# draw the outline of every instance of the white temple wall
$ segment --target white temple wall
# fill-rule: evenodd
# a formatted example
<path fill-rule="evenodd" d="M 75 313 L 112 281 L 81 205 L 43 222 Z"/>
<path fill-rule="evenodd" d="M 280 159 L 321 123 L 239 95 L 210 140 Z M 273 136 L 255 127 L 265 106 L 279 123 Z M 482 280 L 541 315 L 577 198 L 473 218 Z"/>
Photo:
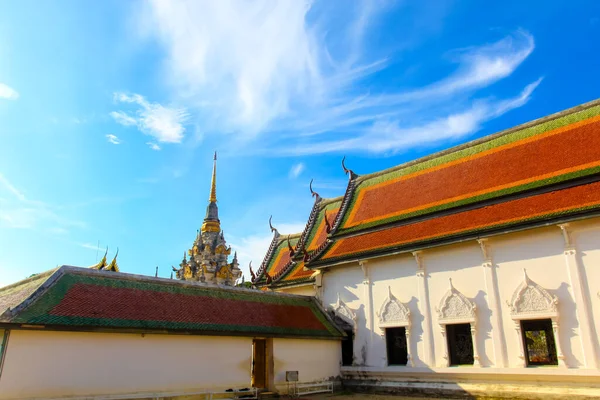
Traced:
<path fill-rule="evenodd" d="M 274 386 L 281 392 L 286 392 L 287 388 L 286 375 L 286 371 L 298 371 L 298 375 L 299 382 L 319 382 L 340 376 L 341 347 L 339 340 L 316 340 L 294 339 L 273 339 L 274 370 Z"/>
<path fill-rule="evenodd" d="M 558 299 L 559 324 L 559 339 L 565 358 L 565 362 L 568 367 L 582 367 L 582 344 L 579 333 L 579 324 L 577 319 L 575 303 L 564 253 L 565 244 L 560 228 L 555 226 L 490 238 L 490 245 L 497 274 L 502 316 L 507 347 L 508 365 L 512 367 L 518 366 L 523 362 L 519 359 L 520 349 L 520 337 L 515 329 L 515 325 L 506 302 L 510 300 L 514 292 L 524 279 L 523 269 L 526 269 L 529 278 L 547 290 L 551 295 L 555 295 Z"/>
<path fill-rule="evenodd" d="M 584 335 L 588 332 L 588 337 L 595 338 L 599 338 L 600 326 L 600 218 L 586 220 L 570 223 L 570 227 L 572 231 L 572 238 L 576 252 L 574 255 L 575 261 L 581 273 L 580 277 L 583 284 L 581 296 L 587 307 L 587 315 L 583 312 L 579 313 L 582 324 L 582 330 Z M 586 341 L 584 337 L 584 354 L 589 367 L 600 368 L 598 357 L 600 357 L 600 350 L 598 340 L 590 340 Z M 595 366 L 591 359 L 592 355 L 596 360 Z M 588 326 L 584 326 L 587 320 Z"/>
<path fill-rule="evenodd" d="M 204 336 L 63 332 L 12 330 L 10 336 L 0 382 L 0 399 L 19 398 L 97 395 L 122 393 L 191 391 L 195 389 L 239 387 L 249 386 L 252 350 L 252 339 L 241 337 L 216 337 Z"/>
<path fill-rule="evenodd" d="M 437 308 L 440 307 L 440 302 L 450 288 L 450 278 L 454 287 L 477 306 L 476 334 L 474 344 L 478 349 L 481 366 L 491 366 L 494 361 L 493 347 L 491 341 L 491 337 L 489 333 L 492 329 L 485 285 L 482 263 L 483 259 L 479 245 L 474 241 L 456 245 L 440 247 L 423 252 L 423 261 L 427 275 L 429 290 L 434 346 L 435 364 L 431 367 L 442 367 L 447 365 L 446 352 L 446 338 L 442 333 L 442 328 L 439 322 Z"/>
<path fill-rule="evenodd" d="M 576 252 L 567 254 L 562 229 L 556 225 L 491 237 L 485 241 L 486 254 L 477 240 L 423 250 L 420 255 L 425 269 L 429 308 L 425 309 L 422 291 L 423 279 L 417 276 L 417 261 L 411 253 L 366 260 L 364 272 L 357 262 L 334 267 L 323 273 L 323 302 L 325 307 L 336 307 L 337 295 L 356 315 L 357 327 L 354 348 L 355 365 L 387 369 L 386 345 L 377 314 L 388 295 L 388 286 L 394 296 L 410 309 L 412 325 L 410 330 L 409 353 L 413 358 L 415 367 L 441 368 L 446 366 L 446 340 L 442 333 L 436 310 L 449 287 L 449 277 L 456 288 L 477 306 L 475 342 L 482 367 L 511 368 L 522 366 L 520 337 L 516 330 L 507 301 L 511 300 L 514 292 L 524 280 L 524 268 L 530 279 L 558 298 L 559 341 L 564 355 L 565 367 L 598 369 L 598 334 L 600 330 L 600 219 L 574 222 L 568 226 Z M 588 299 L 589 317 L 585 317 L 575 281 L 575 271 L 582 271 L 581 290 Z M 430 319 L 430 335 L 427 331 L 427 315 Z M 574 258 L 577 265 L 570 265 Z"/>
<path fill-rule="evenodd" d="M 11 330 L 6 356 L 0 380 L 0 399 L 50 398 L 72 396 L 98 396 L 116 394 L 163 394 L 251 387 L 252 337 L 232 337 L 107 333 L 67 332 L 23 330 Z M 299 371 L 300 382 L 322 381 L 340 375 L 341 346 L 339 340 L 295 339 L 274 338 L 272 355 L 273 381 L 277 389 L 286 389 L 285 371 Z"/>
<path fill-rule="evenodd" d="M 364 364 L 363 354 L 365 354 L 366 349 L 371 332 L 366 329 L 367 324 L 366 303 L 365 289 L 363 283 L 364 275 L 362 269 L 356 264 L 354 264 L 328 270 L 323 276 L 322 281 L 323 292 L 322 299 L 322 303 L 325 308 L 330 308 L 335 306 L 338 300 L 338 294 L 341 301 L 347 305 L 356 315 L 356 325 L 357 329 L 355 333 L 354 344 L 354 358 L 356 364 Z"/>
<path fill-rule="evenodd" d="M 387 352 L 384 331 L 380 324 L 380 318 L 379 314 L 382 306 L 387 299 L 390 291 L 394 297 L 407 306 L 411 312 L 412 319 L 416 322 L 410 328 L 410 337 L 415 339 L 408 343 L 409 352 L 414 359 L 416 365 L 424 366 L 423 355 L 423 325 L 415 321 L 423 321 L 424 317 L 420 311 L 419 305 L 419 295 L 417 286 L 416 265 L 414 258 L 410 255 L 405 254 L 400 256 L 380 258 L 375 260 L 370 260 L 367 264 L 372 284 L 374 321 L 374 332 L 370 349 L 367 355 L 367 365 L 387 367 Z"/>

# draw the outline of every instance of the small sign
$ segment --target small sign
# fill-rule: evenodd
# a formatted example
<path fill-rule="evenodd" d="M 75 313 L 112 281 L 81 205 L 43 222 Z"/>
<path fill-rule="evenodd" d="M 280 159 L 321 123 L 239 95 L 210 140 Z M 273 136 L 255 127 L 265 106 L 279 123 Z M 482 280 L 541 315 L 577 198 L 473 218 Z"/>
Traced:
<path fill-rule="evenodd" d="M 286 371 L 286 381 L 289 382 L 297 382 L 298 380 L 298 371 Z"/>

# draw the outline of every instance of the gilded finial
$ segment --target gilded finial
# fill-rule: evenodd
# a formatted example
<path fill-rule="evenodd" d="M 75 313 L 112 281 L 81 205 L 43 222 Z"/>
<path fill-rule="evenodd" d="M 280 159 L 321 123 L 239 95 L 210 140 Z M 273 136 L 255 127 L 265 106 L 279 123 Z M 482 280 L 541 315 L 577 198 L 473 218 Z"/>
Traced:
<path fill-rule="evenodd" d="M 107 270 L 115 272 L 119 272 L 119 268 L 117 263 L 117 259 L 119 251 L 118 247 L 117 250 L 117 251 L 113 259 L 110 264 L 106 267 L 105 266 L 105 270 Z"/>

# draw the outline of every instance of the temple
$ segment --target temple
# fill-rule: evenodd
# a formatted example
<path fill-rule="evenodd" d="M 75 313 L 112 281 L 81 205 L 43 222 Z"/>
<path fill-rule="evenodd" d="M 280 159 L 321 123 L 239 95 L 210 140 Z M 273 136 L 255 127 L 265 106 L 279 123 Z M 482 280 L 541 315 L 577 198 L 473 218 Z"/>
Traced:
<path fill-rule="evenodd" d="M 216 169 L 217 155 L 215 151 L 214 157 L 209 202 L 203 223 L 190 249 L 184 255 L 179 267 L 173 269 L 178 279 L 192 281 L 196 281 L 208 284 L 221 284 L 231 286 L 242 275 L 237 258 L 237 254 L 234 253 L 232 262 L 228 263 L 228 257 L 231 253 L 231 247 L 226 245 L 224 234 L 221 229 L 218 211 L 216 189 Z"/>
<path fill-rule="evenodd" d="M 574 387 L 576 374 L 589 382 L 600 383 L 600 268 L 600 101 L 596 100 L 447 150 L 382 171 L 357 175 L 342 159 L 342 168 L 349 181 L 341 197 L 326 199 L 310 189 L 315 200 L 303 232 L 284 234 L 272 227 L 273 240 L 258 271 L 253 276 L 253 284 L 261 290 L 315 296 L 347 334 L 341 345 L 341 375 L 346 388 L 391 387 L 398 393 L 410 394 L 412 390 L 437 390 L 440 379 L 449 384 L 448 391 L 437 395 L 454 395 L 468 385 L 468 395 L 505 395 L 510 391 L 528 398 L 538 389 L 535 382 L 549 385 L 544 396 L 561 396 L 559 387 Z M 522 382 L 517 386 L 511 386 L 515 379 Z"/>

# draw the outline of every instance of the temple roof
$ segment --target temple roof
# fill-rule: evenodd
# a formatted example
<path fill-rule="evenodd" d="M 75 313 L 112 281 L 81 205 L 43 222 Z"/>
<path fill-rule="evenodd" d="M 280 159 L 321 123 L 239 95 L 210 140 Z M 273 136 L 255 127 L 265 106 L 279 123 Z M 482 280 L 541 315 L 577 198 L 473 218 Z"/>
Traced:
<path fill-rule="evenodd" d="M 56 269 L 0 289 L 0 325 L 41 325 L 49 329 L 59 329 L 93 331 L 137 331 L 163 333 L 180 333 L 235 336 L 265 336 L 339 339 L 344 335 L 329 318 L 314 298 L 238 288 L 208 287 L 195 283 L 121 273 L 117 274 L 85 268 L 63 266 Z"/>
<path fill-rule="evenodd" d="M 582 213 L 589 215 L 599 208 L 600 198 L 594 191 L 600 178 L 600 101 L 596 101 L 486 137 L 449 150 L 373 174 L 358 176 L 350 171 L 350 181 L 341 205 L 341 211 L 333 225 L 328 241 L 324 248 L 308 260 L 309 268 L 335 262 L 397 251 L 407 251 L 455 240 L 461 237 L 486 234 L 502 229 L 518 229 L 554 220 L 579 217 Z"/>
<path fill-rule="evenodd" d="M 341 164 L 349 179 L 344 196 L 333 201 L 325 201 L 315 194 L 317 199 L 291 261 L 281 270 L 280 285 L 309 275 L 311 269 L 383 255 L 416 250 L 475 238 L 600 215 L 600 99 L 450 149 L 382 171 L 360 176 Z M 323 219 L 327 208 L 327 225 Z"/>
<path fill-rule="evenodd" d="M 267 276 L 273 280 L 271 286 L 276 287 L 295 285 L 314 281 L 311 277 L 314 271 L 304 269 L 304 260 L 309 258 L 314 253 L 324 246 L 327 241 L 327 236 L 336 217 L 342 202 L 342 198 L 326 199 L 315 196 L 316 200 L 311 211 L 307 224 L 302 233 L 286 236 L 275 233 L 272 246 L 259 270 L 255 282 L 257 286 L 267 285 Z"/>

